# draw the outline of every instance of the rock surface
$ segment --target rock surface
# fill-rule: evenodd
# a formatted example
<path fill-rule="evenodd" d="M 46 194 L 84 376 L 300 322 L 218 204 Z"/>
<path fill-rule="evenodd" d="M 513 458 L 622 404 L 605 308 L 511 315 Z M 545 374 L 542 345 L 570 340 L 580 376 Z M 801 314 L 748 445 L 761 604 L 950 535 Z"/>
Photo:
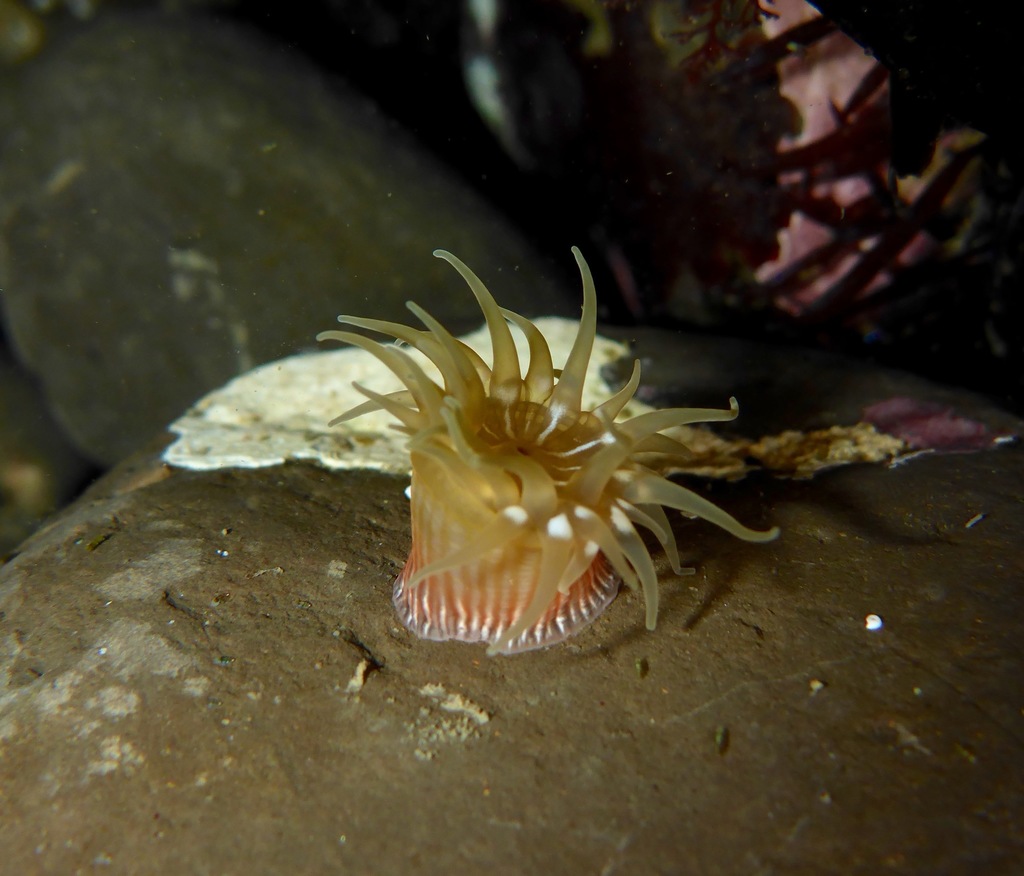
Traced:
<path fill-rule="evenodd" d="M 429 256 L 437 246 L 452 250 L 485 277 L 505 305 L 529 314 L 575 311 L 518 233 L 467 187 L 359 96 L 321 76 L 313 67 L 251 33 L 194 16 L 106 13 L 93 24 L 58 27 L 42 55 L 0 79 L 0 113 L 6 121 L 0 140 L 0 283 L 6 324 L 21 359 L 40 376 L 59 418 L 77 444 L 95 460 L 111 464 L 136 449 L 200 395 L 254 365 L 311 346 L 341 311 L 405 319 L 404 301 L 414 298 L 461 331 L 478 323 L 476 306 L 450 267 Z"/>
<path fill-rule="evenodd" d="M 404 477 L 356 471 L 333 473 L 304 464 L 202 473 L 167 470 L 153 451 L 122 465 L 40 532 L 0 572 L 0 638 L 7 684 L 0 697 L 0 846 L 9 872 L 189 872 L 528 873 L 1019 873 L 1024 860 L 1023 557 L 1019 548 L 1024 450 L 1014 445 L 985 453 L 919 457 L 898 467 L 852 466 L 800 482 L 755 478 L 700 488 L 752 526 L 781 525 L 782 539 L 764 547 L 740 542 L 701 522 L 674 520 L 684 559 L 697 567 L 697 577 L 673 579 L 665 562 L 658 630 L 645 632 L 639 598 L 624 592 L 591 628 L 560 646 L 510 658 L 485 658 L 483 647 L 419 641 L 398 626 L 390 604 L 391 581 L 405 559 L 409 539 Z M 636 349 L 658 380 L 649 393 L 693 398 L 746 361 L 756 367 L 729 387 L 747 405 L 737 425 L 749 433 L 841 423 L 887 392 L 950 400 L 995 428 L 1021 430 L 1023 424 L 975 399 L 894 374 L 798 353 L 646 333 Z M 790 407 L 768 404 L 770 377 L 777 378 Z"/>

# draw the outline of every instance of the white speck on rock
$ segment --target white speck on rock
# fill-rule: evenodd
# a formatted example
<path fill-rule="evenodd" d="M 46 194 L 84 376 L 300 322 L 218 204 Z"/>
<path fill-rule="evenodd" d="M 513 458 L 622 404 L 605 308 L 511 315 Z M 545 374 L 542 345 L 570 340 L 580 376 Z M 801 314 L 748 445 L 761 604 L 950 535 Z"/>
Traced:
<path fill-rule="evenodd" d="M 897 738 L 897 746 L 906 751 L 914 751 L 927 756 L 932 756 L 932 751 L 923 744 L 918 736 L 906 726 L 900 722 L 896 721 L 890 721 L 889 725 L 896 732 Z"/>
<path fill-rule="evenodd" d="M 331 560 L 328 565 L 327 571 L 327 575 L 332 578 L 339 579 L 344 578 L 347 572 L 348 564 L 347 562 L 338 560 Z"/>
<path fill-rule="evenodd" d="M 352 676 L 348 682 L 346 688 L 346 693 L 351 695 L 359 693 L 365 685 L 367 674 L 370 668 L 370 662 L 366 659 L 362 659 L 356 666 Z"/>

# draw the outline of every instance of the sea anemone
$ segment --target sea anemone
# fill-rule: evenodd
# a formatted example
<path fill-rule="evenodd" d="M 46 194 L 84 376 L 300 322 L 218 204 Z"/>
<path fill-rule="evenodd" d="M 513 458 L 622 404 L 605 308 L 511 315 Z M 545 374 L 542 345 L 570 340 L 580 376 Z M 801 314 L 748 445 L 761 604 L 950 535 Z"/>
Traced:
<path fill-rule="evenodd" d="M 402 622 L 420 638 L 489 643 L 488 654 L 524 651 L 557 643 L 592 622 L 615 597 L 621 581 L 644 594 L 647 628 L 654 629 L 658 607 L 657 573 L 638 526 L 650 530 L 663 547 L 676 573 L 683 572 L 665 507 L 708 520 L 745 541 L 764 542 L 777 537 L 778 529 L 755 532 L 701 496 L 659 475 L 652 466 L 658 458 L 689 456 L 686 446 L 662 433 L 668 428 L 698 422 L 732 420 L 739 411 L 734 398 L 728 410 L 675 408 L 651 411 L 616 423 L 616 418 L 639 387 L 640 363 L 635 361 L 630 379 L 617 393 L 589 411 L 581 408 L 583 385 L 596 334 L 596 293 L 591 272 L 579 249 L 572 248 L 583 279 L 582 319 L 564 367 L 556 370 L 546 338 L 527 318 L 499 306 L 479 278 L 455 256 L 440 249 L 433 253 L 453 265 L 469 285 L 485 317 L 493 348 L 491 365 L 413 301 L 406 305 L 427 330 L 387 321 L 342 315 L 337 321 L 394 337 L 400 344 L 384 344 L 349 331 L 327 331 L 316 337 L 347 342 L 374 354 L 405 385 L 405 390 L 384 394 L 353 384 L 369 400 L 332 421 L 331 426 L 380 408 L 394 416 L 407 436 L 412 468 L 411 498 L 412 546 L 408 560 L 395 582 L 393 600 Z M 523 332 L 530 350 L 524 374 L 509 324 Z M 417 349 L 437 368 L 440 384 L 401 346 Z"/>

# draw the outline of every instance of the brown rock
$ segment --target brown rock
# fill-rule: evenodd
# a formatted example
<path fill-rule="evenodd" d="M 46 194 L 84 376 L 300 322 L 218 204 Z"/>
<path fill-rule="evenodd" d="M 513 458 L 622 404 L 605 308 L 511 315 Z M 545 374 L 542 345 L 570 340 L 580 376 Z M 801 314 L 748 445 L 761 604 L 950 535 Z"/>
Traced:
<path fill-rule="evenodd" d="M 0 264 L 4 318 L 17 353 L 41 379 L 60 420 L 82 451 L 109 465 L 135 450 L 202 394 L 252 366 L 314 345 L 314 337 L 344 311 L 405 320 L 405 302 L 412 297 L 460 330 L 476 327 L 480 313 L 449 267 L 429 255 L 437 247 L 449 248 L 487 277 L 505 305 L 529 314 L 572 311 L 545 267 L 518 233 L 453 172 L 438 163 L 368 101 L 336 82 L 328 82 L 314 67 L 250 32 L 192 15 L 120 14 L 109 10 L 93 24 L 57 30 L 43 55 L 0 80 L 0 113 L 6 120 L 0 151 Z"/>
<path fill-rule="evenodd" d="M 695 578 L 673 579 L 665 562 L 659 628 L 645 632 L 639 599 L 627 592 L 584 634 L 545 651 L 489 660 L 481 647 L 416 640 L 397 624 L 390 603 L 391 583 L 409 548 L 404 478 L 361 472 L 329 473 L 307 465 L 206 473 L 165 471 L 154 453 L 123 465 L 28 542 L 0 572 L 0 636 L 8 685 L 0 696 L 0 845 L 8 872 L 216 872 L 499 873 L 1018 872 L 1024 859 L 1021 700 L 1024 560 L 1018 546 L 1024 450 L 1006 447 L 985 453 L 925 457 L 896 468 L 851 466 L 799 482 L 758 479 L 701 488 L 751 525 L 779 524 L 784 535 L 769 546 L 748 545 L 700 522 L 675 520 L 684 559 L 699 569 Z M 892 374 L 847 366 L 854 373 L 834 409 L 857 409 L 873 374 L 879 385 L 920 389 Z M 780 360 L 758 350 L 766 374 L 785 374 Z M 799 415 L 788 425 L 805 429 L 813 418 Z M 962 396 L 977 416 L 985 404 Z"/>

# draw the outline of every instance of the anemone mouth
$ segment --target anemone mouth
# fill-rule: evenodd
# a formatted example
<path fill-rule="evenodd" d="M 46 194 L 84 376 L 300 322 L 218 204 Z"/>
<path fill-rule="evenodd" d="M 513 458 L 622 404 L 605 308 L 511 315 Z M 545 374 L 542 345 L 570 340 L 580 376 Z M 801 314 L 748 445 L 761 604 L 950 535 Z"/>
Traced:
<path fill-rule="evenodd" d="M 527 318 L 499 307 L 478 277 L 456 257 L 439 250 L 434 253 L 452 264 L 466 280 L 485 317 L 494 352 L 491 365 L 416 304 L 408 304 L 427 330 L 379 320 L 341 316 L 339 321 L 386 334 L 426 355 L 442 376 L 439 384 L 406 351 L 351 332 L 325 332 L 318 336 L 352 343 L 372 353 L 404 383 L 404 389 L 384 395 L 357 386 L 369 400 L 333 421 L 340 422 L 378 408 L 393 414 L 408 437 L 413 469 L 412 500 L 413 549 L 395 588 L 395 604 L 404 623 L 422 638 L 489 642 L 491 655 L 554 644 L 592 621 L 612 599 L 621 582 L 644 593 L 648 628 L 654 629 L 658 605 L 657 573 L 638 526 L 656 535 L 677 574 L 684 573 L 665 507 L 708 520 L 744 540 L 762 542 L 776 538 L 778 530 L 753 531 L 701 496 L 660 476 L 645 464 L 652 455 L 688 455 L 688 449 L 663 433 L 667 428 L 698 422 L 732 420 L 739 411 L 734 398 L 727 410 L 678 408 L 650 411 L 629 419 L 617 419 L 640 385 L 639 361 L 625 386 L 591 411 L 581 407 L 583 385 L 596 336 L 596 296 L 592 276 L 578 248 L 572 248 L 583 278 L 583 309 L 577 335 L 563 367 L 555 370 L 547 340 Z M 530 349 L 525 371 L 508 324 L 522 331 Z"/>
<path fill-rule="evenodd" d="M 553 417 L 551 409 L 540 403 L 529 401 L 518 401 L 508 405 L 490 398 L 484 405 L 477 436 L 493 456 L 516 455 L 529 458 L 539 463 L 555 484 L 565 485 L 604 444 L 607 426 L 587 410 L 560 418 Z"/>

